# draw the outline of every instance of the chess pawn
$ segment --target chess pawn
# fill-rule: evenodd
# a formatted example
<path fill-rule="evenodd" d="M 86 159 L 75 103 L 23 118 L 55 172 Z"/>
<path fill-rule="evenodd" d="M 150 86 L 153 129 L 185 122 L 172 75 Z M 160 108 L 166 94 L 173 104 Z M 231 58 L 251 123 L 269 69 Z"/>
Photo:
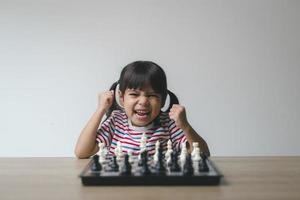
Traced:
<path fill-rule="evenodd" d="M 186 142 L 185 142 L 181 144 L 181 154 L 186 154 L 187 151 Z"/>
<path fill-rule="evenodd" d="M 173 151 L 171 155 L 171 162 L 170 171 L 173 172 L 179 172 L 181 170 L 179 165 L 178 162 L 178 155 L 176 151 Z"/>
<path fill-rule="evenodd" d="M 117 172 L 119 171 L 119 165 L 118 165 L 116 156 L 113 156 L 113 161 L 111 167 L 112 171 Z"/>
<path fill-rule="evenodd" d="M 194 150 L 194 154 L 192 158 L 193 161 L 195 162 L 199 162 L 201 159 L 200 152 L 200 148 L 198 147 L 197 146 Z"/>
<path fill-rule="evenodd" d="M 124 163 L 121 169 L 121 175 L 131 175 L 131 169 L 132 169 L 131 165 L 129 161 L 129 156 L 127 153 L 124 157 Z"/>
<path fill-rule="evenodd" d="M 193 142 L 192 147 L 193 145 L 193 149 L 191 155 L 193 157 L 194 157 L 196 153 L 196 149 L 199 148 L 199 143 L 197 142 Z"/>
<path fill-rule="evenodd" d="M 186 156 L 186 160 L 183 168 L 183 173 L 185 176 L 189 176 L 193 175 L 194 171 L 193 165 L 192 162 L 191 154 L 189 154 Z"/>
<path fill-rule="evenodd" d="M 140 166 L 142 166 L 141 169 L 141 173 L 144 175 L 150 175 L 151 173 L 151 172 L 148 166 L 148 155 L 147 151 L 143 151 L 145 152 L 142 152 L 141 157 L 141 161 Z"/>
<path fill-rule="evenodd" d="M 208 172 L 209 170 L 209 168 L 207 162 L 207 155 L 204 153 L 202 153 L 200 154 L 201 158 L 201 162 L 199 162 L 199 172 Z"/>
<path fill-rule="evenodd" d="M 117 144 L 117 146 L 115 150 L 115 154 L 117 158 L 117 160 L 121 160 L 123 156 L 123 154 L 122 145 L 120 141 L 118 141 Z"/>
<path fill-rule="evenodd" d="M 92 159 L 91 171 L 101 171 L 102 167 L 100 163 L 99 162 L 99 156 L 98 155 L 94 155 Z"/>

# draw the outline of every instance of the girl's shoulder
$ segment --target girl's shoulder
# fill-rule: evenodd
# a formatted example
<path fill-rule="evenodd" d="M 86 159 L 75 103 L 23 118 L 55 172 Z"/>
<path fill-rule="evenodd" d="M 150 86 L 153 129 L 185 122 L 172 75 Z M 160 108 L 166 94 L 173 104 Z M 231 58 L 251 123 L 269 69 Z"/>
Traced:
<path fill-rule="evenodd" d="M 171 119 L 170 120 L 169 113 L 167 112 L 161 112 L 159 116 L 159 117 L 161 124 L 166 124 L 170 123 Z"/>
<path fill-rule="evenodd" d="M 159 116 L 161 117 L 159 118 L 168 118 L 169 116 L 170 115 L 166 112 L 161 111 Z"/>
<path fill-rule="evenodd" d="M 112 110 L 111 116 L 115 118 L 115 117 L 122 118 L 122 119 L 127 118 L 125 112 L 122 110 L 114 110 L 113 112 Z"/>

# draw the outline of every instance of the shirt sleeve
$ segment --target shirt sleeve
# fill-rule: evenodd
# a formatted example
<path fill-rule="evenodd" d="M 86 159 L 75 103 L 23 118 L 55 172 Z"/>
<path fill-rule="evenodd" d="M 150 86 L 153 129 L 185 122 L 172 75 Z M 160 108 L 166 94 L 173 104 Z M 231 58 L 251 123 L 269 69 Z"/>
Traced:
<path fill-rule="evenodd" d="M 102 123 L 100 127 L 97 131 L 97 136 L 96 138 L 97 142 L 101 142 L 105 144 L 105 146 L 110 146 L 113 136 L 113 135 L 115 131 L 115 125 L 114 112 L 112 112 L 109 118 L 108 118 L 103 122 Z"/>
<path fill-rule="evenodd" d="M 177 150 L 178 152 L 181 148 L 181 144 L 186 142 L 187 140 L 185 135 L 182 129 L 178 128 L 175 123 L 175 121 L 170 119 L 169 123 L 168 124 L 168 130 L 170 134 L 170 138 L 172 142 L 173 148 Z"/>

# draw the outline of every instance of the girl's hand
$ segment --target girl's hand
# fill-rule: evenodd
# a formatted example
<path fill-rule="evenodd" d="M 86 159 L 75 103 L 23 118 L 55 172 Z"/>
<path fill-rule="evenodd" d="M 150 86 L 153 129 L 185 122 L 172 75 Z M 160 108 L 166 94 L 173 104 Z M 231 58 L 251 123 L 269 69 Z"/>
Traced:
<path fill-rule="evenodd" d="M 182 106 L 178 104 L 174 104 L 170 110 L 169 115 L 170 119 L 174 120 L 177 127 L 183 130 L 187 129 L 189 126 L 189 124 L 187 120 L 186 114 L 185 107 Z"/>
<path fill-rule="evenodd" d="M 107 112 L 108 110 L 111 106 L 113 102 L 114 98 L 114 91 L 112 90 L 110 91 L 106 91 L 102 93 L 101 92 L 98 96 L 98 108 L 99 110 Z"/>

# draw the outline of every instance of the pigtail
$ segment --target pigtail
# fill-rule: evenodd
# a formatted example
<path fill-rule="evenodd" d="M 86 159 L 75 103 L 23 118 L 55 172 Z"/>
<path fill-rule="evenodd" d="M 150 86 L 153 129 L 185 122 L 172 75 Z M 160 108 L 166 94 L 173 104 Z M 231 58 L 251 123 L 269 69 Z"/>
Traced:
<path fill-rule="evenodd" d="M 179 101 L 177 97 L 174 93 L 169 90 L 167 90 L 167 94 L 166 97 L 164 104 L 165 104 L 161 110 L 161 112 L 168 113 L 169 113 L 171 108 L 172 108 L 173 104 L 179 104 Z M 161 124 L 160 117 L 161 116 L 158 116 L 154 121 L 154 125 L 157 126 L 164 126 Z"/>
<path fill-rule="evenodd" d="M 167 94 L 169 95 L 170 101 L 169 99 L 169 104 L 168 109 L 164 112 L 170 112 L 171 107 L 172 109 L 173 104 L 179 104 L 179 101 L 177 97 L 174 93 L 169 90 L 167 90 Z"/>
<path fill-rule="evenodd" d="M 109 117 L 114 110 L 120 110 L 122 109 L 118 104 L 116 100 L 116 96 L 118 91 L 116 91 L 117 87 L 119 83 L 118 81 L 114 83 L 113 83 L 109 90 L 113 90 L 114 92 L 114 97 L 113 102 L 111 106 L 106 113 L 106 119 L 109 118 Z"/>

